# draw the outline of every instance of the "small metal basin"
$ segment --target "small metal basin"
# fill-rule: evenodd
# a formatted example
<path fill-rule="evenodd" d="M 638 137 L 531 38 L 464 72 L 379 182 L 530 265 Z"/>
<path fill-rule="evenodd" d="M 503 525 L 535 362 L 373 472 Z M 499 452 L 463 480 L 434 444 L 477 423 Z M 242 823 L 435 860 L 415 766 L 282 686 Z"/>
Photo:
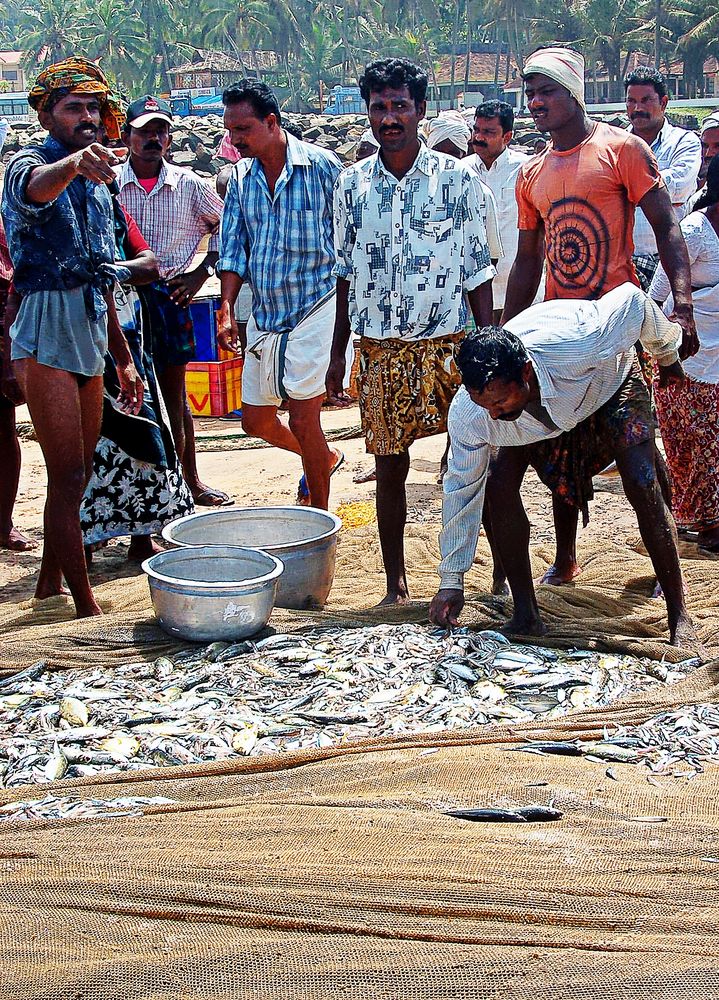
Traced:
<path fill-rule="evenodd" d="M 255 547 L 281 559 L 286 568 L 279 582 L 276 600 L 276 607 L 300 610 L 321 609 L 326 602 L 334 576 L 337 536 L 341 526 L 341 520 L 329 512 L 316 508 L 299 506 L 250 508 L 221 508 L 188 515 L 165 526 L 162 533 L 164 540 L 176 546 L 190 546 L 219 544 Z"/>
<path fill-rule="evenodd" d="M 214 545 L 188 548 L 177 548 L 154 555 L 141 564 L 148 577 L 153 606 L 161 626 L 168 634 L 193 641 L 238 640 L 253 635 L 265 626 L 273 610 L 278 581 L 285 567 L 279 559 L 257 549 L 226 545 Z"/>

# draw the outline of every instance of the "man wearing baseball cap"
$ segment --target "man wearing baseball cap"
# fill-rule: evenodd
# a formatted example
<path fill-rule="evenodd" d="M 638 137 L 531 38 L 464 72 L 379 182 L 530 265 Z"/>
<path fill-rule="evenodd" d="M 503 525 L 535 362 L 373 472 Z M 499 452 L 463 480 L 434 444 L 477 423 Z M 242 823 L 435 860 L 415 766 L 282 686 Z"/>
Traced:
<path fill-rule="evenodd" d="M 185 389 L 186 365 L 195 358 L 194 330 L 189 308 L 191 301 L 214 270 L 218 257 L 218 232 L 223 204 L 212 188 L 193 172 L 171 164 L 166 157 L 171 143 L 172 112 L 169 104 L 160 98 L 145 94 L 130 103 L 122 130 L 122 138 L 129 151 L 128 161 L 118 170 L 120 201 L 136 222 L 159 262 L 161 279 L 146 290 L 153 344 L 153 358 L 185 479 L 198 506 L 217 506 L 229 501 L 227 494 L 207 486 L 200 481 L 197 469 L 193 426 Z M 208 253 L 198 267 L 191 267 L 201 241 L 210 234 Z"/>

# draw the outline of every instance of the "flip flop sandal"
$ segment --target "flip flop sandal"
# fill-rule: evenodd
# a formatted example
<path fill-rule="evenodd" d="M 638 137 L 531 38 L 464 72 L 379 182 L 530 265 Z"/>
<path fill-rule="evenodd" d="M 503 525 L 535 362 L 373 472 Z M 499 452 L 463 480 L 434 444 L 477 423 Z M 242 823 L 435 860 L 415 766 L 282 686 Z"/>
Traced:
<path fill-rule="evenodd" d="M 210 507 L 230 506 L 234 502 L 225 492 L 210 488 L 201 492 L 194 500 L 195 506 Z M 202 498 L 216 498 L 220 499 L 220 503 L 210 502 Z"/>
<path fill-rule="evenodd" d="M 303 473 L 298 483 L 297 500 L 297 504 L 306 504 L 310 495 L 306 477 Z M 330 479 L 339 469 L 345 463 L 345 457 L 344 453 L 340 451 L 338 460 L 330 472 Z"/>

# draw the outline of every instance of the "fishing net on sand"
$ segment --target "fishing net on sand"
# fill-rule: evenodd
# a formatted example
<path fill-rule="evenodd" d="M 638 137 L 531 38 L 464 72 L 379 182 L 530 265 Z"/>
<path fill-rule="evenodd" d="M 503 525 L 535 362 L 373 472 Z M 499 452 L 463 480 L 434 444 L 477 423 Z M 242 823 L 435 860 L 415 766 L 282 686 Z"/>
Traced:
<path fill-rule="evenodd" d="M 719 702 L 719 661 L 710 661 L 674 685 L 662 685 L 610 705 L 539 723 L 408 735 L 267 756 L 75 779 L 52 786 L 52 793 L 96 800 L 153 800 L 134 816 L 3 823 L 0 927 L 2 995 L 10 1000 L 126 1000 L 354 998 L 492 998 L 572 1000 L 715 1000 L 719 993 L 719 770 L 711 764 L 692 779 L 653 778 L 634 765 L 516 751 L 527 740 L 588 740 L 678 708 Z M 552 644 L 608 648 L 658 659 L 673 654 L 667 644 L 664 603 L 650 600 L 651 572 L 646 556 L 630 548 L 609 545 L 585 553 L 582 584 L 559 592 L 542 588 L 540 599 Z M 65 606 L 3 607 L 0 642 L 5 673 L 43 658 L 55 667 L 106 666 L 156 656 L 177 648 L 155 627 L 143 579 L 98 587 L 106 618 L 76 623 Z M 399 611 L 362 611 L 382 590 L 381 565 L 372 526 L 343 534 L 339 549 L 337 578 L 329 608 L 321 614 L 275 613 L 271 625 L 280 630 L 339 623 L 348 627 L 386 621 L 425 620 L 426 602 Z M 712 562 L 684 560 L 691 606 L 705 645 L 716 648 L 719 602 Z M 444 815 L 447 810 L 478 806 L 511 807 L 551 803 L 564 814 L 560 822 L 516 824 L 472 823 Z M 408 567 L 414 595 L 427 599 L 436 587 L 436 527 L 416 525 L 409 528 Z M 491 568 L 483 543 L 467 587 L 478 592 L 465 611 L 465 623 L 492 627 L 507 615 L 504 601 L 485 597 Z M 1 791 L 0 804 L 40 797 L 49 790 L 24 787 Z M 535 573 L 548 565 L 550 552 L 534 550 Z"/>

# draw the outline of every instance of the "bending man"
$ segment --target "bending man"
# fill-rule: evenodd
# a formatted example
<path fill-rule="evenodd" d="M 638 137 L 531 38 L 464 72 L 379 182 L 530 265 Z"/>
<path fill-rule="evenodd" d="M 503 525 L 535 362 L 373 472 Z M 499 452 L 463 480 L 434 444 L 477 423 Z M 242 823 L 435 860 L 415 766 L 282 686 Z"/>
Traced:
<path fill-rule="evenodd" d="M 463 606 L 463 577 L 473 563 L 486 489 L 495 544 L 507 576 L 514 600 L 514 615 L 505 628 L 510 632 L 536 636 L 544 632 L 532 581 L 529 554 L 529 523 L 519 495 L 522 481 L 529 464 L 542 476 L 541 443 L 583 423 L 604 449 L 607 462 L 616 461 L 627 498 L 636 512 L 640 532 L 666 599 L 672 645 L 681 645 L 696 639 L 686 610 L 673 519 L 663 499 L 655 471 L 654 426 L 649 395 L 633 346 L 637 338 L 658 362 L 661 385 L 684 379 L 676 348 L 682 329 L 664 318 L 655 305 L 634 285 L 626 282 L 596 302 L 557 300 L 533 306 L 502 327 L 488 327 L 467 338 L 456 359 L 464 382 L 450 409 L 449 427 L 452 443 L 449 470 L 445 478 L 440 568 L 441 588 L 431 603 L 430 619 L 440 625 L 454 625 Z M 490 446 L 501 446 L 488 480 Z"/>

